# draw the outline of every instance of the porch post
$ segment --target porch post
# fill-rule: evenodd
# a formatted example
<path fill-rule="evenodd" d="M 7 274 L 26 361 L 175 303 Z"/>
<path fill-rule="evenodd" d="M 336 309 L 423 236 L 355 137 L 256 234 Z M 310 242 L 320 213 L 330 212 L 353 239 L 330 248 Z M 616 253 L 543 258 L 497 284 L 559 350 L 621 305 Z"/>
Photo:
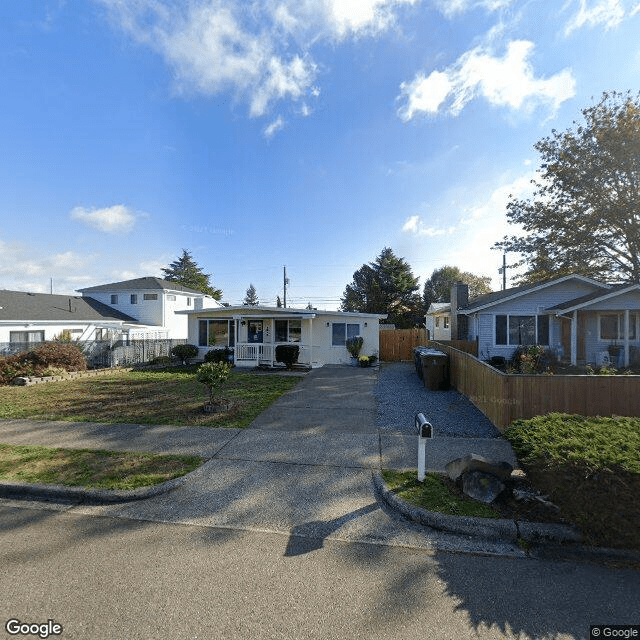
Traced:
<path fill-rule="evenodd" d="M 624 366 L 629 367 L 630 358 L 629 347 L 629 341 L 630 319 L 630 313 L 627 308 L 624 312 Z"/>
<path fill-rule="evenodd" d="M 578 324 L 577 319 L 578 311 L 574 310 L 571 321 L 571 364 L 575 367 L 577 364 L 577 326 Z"/>
<path fill-rule="evenodd" d="M 312 367 L 312 360 L 313 338 L 313 319 L 309 319 L 310 326 L 309 329 L 309 365 L 311 369 Z"/>

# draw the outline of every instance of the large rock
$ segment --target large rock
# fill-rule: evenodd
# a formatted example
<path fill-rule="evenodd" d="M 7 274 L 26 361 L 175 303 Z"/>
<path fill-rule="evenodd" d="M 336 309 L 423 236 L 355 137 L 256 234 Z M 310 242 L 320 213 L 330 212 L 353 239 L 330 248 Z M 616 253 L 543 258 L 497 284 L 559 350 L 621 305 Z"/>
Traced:
<path fill-rule="evenodd" d="M 445 467 L 446 472 L 451 480 L 456 481 L 464 474 L 469 472 L 478 471 L 490 474 L 505 481 L 509 480 L 513 469 L 512 465 L 504 461 L 494 461 L 487 459 L 475 454 L 470 454 L 460 458 L 456 459 L 448 463 Z"/>
<path fill-rule="evenodd" d="M 478 501 L 488 504 L 492 503 L 505 488 L 505 486 L 498 478 L 491 474 L 478 471 L 473 471 L 463 474 L 462 486 L 463 492 L 471 498 Z"/>

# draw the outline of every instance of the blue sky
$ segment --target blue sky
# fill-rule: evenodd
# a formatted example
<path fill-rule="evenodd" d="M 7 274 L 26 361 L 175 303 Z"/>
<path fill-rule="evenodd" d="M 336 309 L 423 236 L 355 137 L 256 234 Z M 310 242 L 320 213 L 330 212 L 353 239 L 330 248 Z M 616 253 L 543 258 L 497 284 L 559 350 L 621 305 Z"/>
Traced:
<path fill-rule="evenodd" d="M 71 293 L 79 288 L 146 275 L 156 276 L 187 248 L 231 304 L 240 303 L 252 282 L 262 303 L 273 304 L 282 291 L 282 267 L 287 266 L 290 305 L 335 309 L 354 272 L 388 246 L 407 260 L 422 282 L 445 263 L 491 278 L 498 290 L 502 256 L 489 248 L 507 232 L 505 205 L 510 194 L 526 198 L 539 161 L 533 145 L 553 129 L 564 130 L 606 91 L 640 90 L 640 2 L 636 0 L 569 0 L 565 2 L 497 0 L 7 0 L 0 5 L 0 288 L 46 292 Z"/>

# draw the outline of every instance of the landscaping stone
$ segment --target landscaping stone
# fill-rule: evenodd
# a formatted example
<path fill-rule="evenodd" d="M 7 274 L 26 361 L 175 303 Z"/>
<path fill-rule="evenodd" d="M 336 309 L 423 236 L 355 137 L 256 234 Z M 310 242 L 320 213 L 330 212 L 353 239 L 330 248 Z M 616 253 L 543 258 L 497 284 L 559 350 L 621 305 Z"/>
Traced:
<path fill-rule="evenodd" d="M 448 463 L 445 467 L 446 472 L 451 480 L 456 481 L 464 474 L 468 472 L 479 471 L 490 474 L 502 480 L 509 481 L 514 466 L 504 461 L 492 461 L 476 454 L 470 454 L 460 458 L 456 459 Z"/>
<path fill-rule="evenodd" d="M 462 477 L 462 488 L 464 493 L 471 498 L 486 504 L 491 504 L 505 488 L 505 485 L 494 475 L 480 471 L 472 471 L 465 473 Z"/>

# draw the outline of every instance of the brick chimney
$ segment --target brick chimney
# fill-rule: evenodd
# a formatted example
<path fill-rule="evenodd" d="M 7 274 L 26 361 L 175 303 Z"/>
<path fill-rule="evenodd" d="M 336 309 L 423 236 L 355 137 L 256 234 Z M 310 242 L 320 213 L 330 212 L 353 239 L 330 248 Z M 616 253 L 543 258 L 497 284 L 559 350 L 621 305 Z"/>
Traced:
<path fill-rule="evenodd" d="M 468 317 L 463 314 L 459 314 L 458 310 L 468 307 L 469 291 L 468 285 L 461 282 L 457 282 L 453 286 L 450 293 L 451 309 L 451 317 L 450 324 L 452 340 L 466 340 L 468 337 Z"/>

